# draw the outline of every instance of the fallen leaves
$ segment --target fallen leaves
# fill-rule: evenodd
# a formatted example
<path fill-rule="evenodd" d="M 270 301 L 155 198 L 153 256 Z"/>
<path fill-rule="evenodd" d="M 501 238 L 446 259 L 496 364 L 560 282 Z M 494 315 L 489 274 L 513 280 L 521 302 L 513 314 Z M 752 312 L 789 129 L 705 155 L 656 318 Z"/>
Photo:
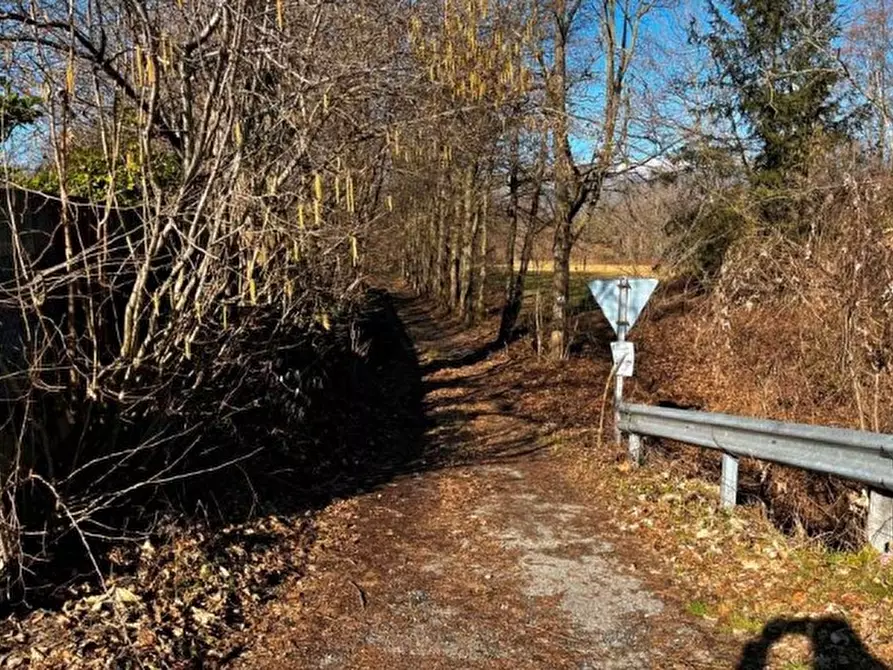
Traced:
<path fill-rule="evenodd" d="M 56 614 L 46 610 L 35 611 L 21 619 L 9 618 L 0 629 L 0 644 L 6 653 L 0 656 L 0 668 L 107 668 L 112 661 L 115 668 L 158 668 L 215 667 L 242 645 L 239 638 L 260 606 L 275 594 L 277 585 L 289 575 L 300 575 L 306 568 L 307 552 L 316 532 L 308 517 L 268 517 L 218 530 L 181 528 L 155 543 L 145 542 L 133 554 L 130 565 L 119 565 L 120 575 L 108 581 L 106 591 L 71 595 Z"/>
<path fill-rule="evenodd" d="M 625 534 L 635 534 L 644 545 L 655 547 L 665 565 L 672 566 L 674 589 L 689 606 L 689 611 L 742 637 L 756 635 L 768 621 L 776 617 L 842 616 L 850 621 L 863 642 L 871 642 L 871 651 L 881 658 L 893 659 L 893 619 L 888 615 L 893 601 L 893 566 L 887 567 L 870 548 L 859 552 L 835 552 L 819 543 L 786 536 L 774 527 L 759 507 L 739 507 L 731 514 L 719 508 L 717 488 L 709 482 L 688 478 L 674 469 L 674 462 L 656 458 L 649 467 L 623 470 L 589 454 L 577 452 L 591 462 L 583 477 L 575 477 L 576 482 L 608 505 L 614 517 L 614 526 Z M 800 645 L 785 645 L 778 654 L 787 662 L 801 662 Z"/>

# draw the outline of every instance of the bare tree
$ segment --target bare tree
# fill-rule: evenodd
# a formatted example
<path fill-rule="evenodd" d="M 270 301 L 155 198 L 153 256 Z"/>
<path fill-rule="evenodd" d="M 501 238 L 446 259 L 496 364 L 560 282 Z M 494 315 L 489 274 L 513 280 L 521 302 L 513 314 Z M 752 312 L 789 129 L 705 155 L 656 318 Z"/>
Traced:
<path fill-rule="evenodd" d="M 872 148 L 880 165 L 889 168 L 893 162 L 893 93 L 890 86 L 893 79 L 893 7 L 888 0 L 873 0 L 860 4 L 858 13 L 846 32 L 845 47 L 841 55 L 850 84 L 857 90 L 870 107 L 872 123 L 865 124 L 868 134 L 865 138 L 866 143 Z"/>
<path fill-rule="evenodd" d="M 601 195 L 602 187 L 621 149 L 625 93 L 643 21 L 656 4 L 633 0 L 599 2 L 593 14 L 597 22 L 601 61 L 604 66 L 604 79 L 598 84 L 602 95 L 602 106 L 599 132 L 589 164 L 578 166 L 571 149 L 572 117 L 571 102 L 572 74 L 569 69 L 572 34 L 588 16 L 583 0 L 551 0 L 547 5 L 549 16 L 549 31 L 550 57 L 546 59 L 544 50 L 539 59 L 547 90 L 547 111 L 551 119 L 555 208 L 553 251 L 552 327 L 550 341 L 550 352 L 553 357 L 561 358 L 567 355 L 568 303 L 571 251 L 581 232 L 581 225 L 574 220 L 587 201 L 596 202 Z"/>
<path fill-rule="evenodd" d="M 5 229 L 11 271 L 1 286 L 4 315 L 16 315 L 21 356 L 3 351 L 8 371 L 3 380 L 2 565 L 11 576 L 24 560 L 19 542 L 23 524 L 35 522 L 47 541 L 73 528 L 85 542 L 115 533 L 98 522 L 100 515 L 142 491 L 234 465 L 255 455 L 256 444 L 234 452 L 217 445 L 201 445 L 202 428 L 245 410 L 238 398 L 292 337 L 308 341 L 328 331 L 358 293 L 364 273 L 363 242 L 381 217 L 389 124 L 414 111 L 406 95 L 418 73 L 407 69 L 409 8 L 383 0 L 340 2 L 284 0 L 164 3 L 93 0 L 75 3 L 41 0 L 0 5 L 0 45 L 18 86 L 42 93 L 46 158 L 37 179 L 8 164 Z M 48 519 L 22 519 L 20 503 L 26 490 L 54 500 Z M 25 202 L 20 194 L 37 187 L 49 192 Z"/>

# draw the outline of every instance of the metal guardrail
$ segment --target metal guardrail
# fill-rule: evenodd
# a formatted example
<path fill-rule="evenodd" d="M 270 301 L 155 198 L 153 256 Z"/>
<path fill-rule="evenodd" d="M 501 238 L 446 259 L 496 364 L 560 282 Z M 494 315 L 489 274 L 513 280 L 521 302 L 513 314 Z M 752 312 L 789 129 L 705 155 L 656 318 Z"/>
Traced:
<path fill-rule="evenodd" d="M 723 452 L 723 470 L 721 493 L 723 505 L 729 507 L 736 504 L 738 457 L 749 457 L 862 482 L 870 488 L 869 510 L 866 530 L 869 541 L 883 552 L 893 547 L 893 480 L 893 435 L 696 411 L 624 403 L 619 406 L 619 429 L 629 436 L 630 455 L 637 463 L 641 457 L 641 435 L 669 439 Z"/>

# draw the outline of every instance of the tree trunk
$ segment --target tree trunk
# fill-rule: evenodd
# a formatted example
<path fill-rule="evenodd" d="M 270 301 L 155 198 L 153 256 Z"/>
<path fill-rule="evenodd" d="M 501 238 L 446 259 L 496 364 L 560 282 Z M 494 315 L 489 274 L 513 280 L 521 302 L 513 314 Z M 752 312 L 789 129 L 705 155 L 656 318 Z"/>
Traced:
<path fill-rule="evenodd" d="M 443 183 L 443 177 L 441 177 L 438 188 L 436 211 L 437 225 L 436 254 L 434 272 L 434 289 L 433 294 L 439 298 L 443 297 L 445 289 L 446 258 L 447 244 L 446 230 L 447 226 L 447 205 L 445 189 Z"/>
<path fill-rule="evenodd" d="M 509 222 L 507 234 L 505 260 L 507 268 L 503 302 L 499 329 L 496 341 L 497 345 L 504 345 L 509 341 L 520 310 L 520 300 L 516 298 L 514 290 L 515 284 L 515 250 L 519 217 L 519 162 L 518 139 L 516 133 L 513 139 L 513 163 L 509 178 Z"/>
<path fill-rule="evenodd" d="M 482 201 L 479 227 L 480 249 L 479 265 L 478 269 L 477 302 L 475 312 L 477 317 L 483 319 L 486 314 L 486 285 L 487 273 L 488 225 L 490 188 L 487 187 Z"/>
<path fill-rule="evenodd" d="M 601 148 L 595 161 L 596 165 L 587 169 L 583 176 L 574 165 L 570 145 L 567 106 L 567 43 L 571 23 L 581 4 L 571 0 L 572 9 L 568 10 L 568 0 L 554 0 L 554 44 L 553 61 L 547 83 L 547 98 L 553 113 L 552 127 L 554 160 L 555 212 L 553 248 L 552 329 L 550 340 L 550 355 L 556 359 L 567 356 L 569 280 L 571 251 L 583 228 L 575 230 L 573 224 L 575 216 L 589 197 L 593 202 L 598 200 L 605 177 L 611 169 L 616 154 L 615 137 L 622 100 L 624 82 L 631 62 L 639 26 L 644 15 L 637 15 L 634 20 L 628 14 L 618 17 L 616 0 L 603 0 L 600 8 L 605 67 L 605 106 Z M 622 24 L 619 40 L 615 23 L 618 19 Z"/>
<path fill-rule="evenodd" d="M 475 200 L 474 185 L 475 167 L 471 165 L 466 170 L 463 189 L 464 193 L 464 214 L 462 234 L 463 242 L 461 251 L 458 310 L 463 319 L 470 318 L 475 248 L 479 219 L 477 204 Z"/>
<path fill-rule="evenodd" d="M 519 259 L 519 268 L 508 287 L 502 313 L 499 332 L 497 339 L 497 345 L 505 345 L 510 341 L 523 305 L 525 283 L 537 230 L 532 222 L 525 232 L 521 253 Z"/>
<path fill-rule="evenodd" d="M 449 293 L 447 304 L 454 313 L 457 308 L 459 300 L 460 276 L 459 272 L 460 256 L 460 246 L 462 243 L 461 231 L 462 211 L 462 201 L 457 195 L 454 202 L 453 220 L 450 231 L 449 284 Z"/>
<path fill-rule="evenodd" d="M 548 95 L 553 112 L 553 147 L 554 161 L 555 207 L 553 254 L 552 318 L 549 347 L 551 357 L 559 359 L 565 357 L 567 350 L 569 266 L 570 262 L 572 210 L 574 194 L 572 190 L 573 170 L 568 142 L 567 91 L 567 56 L 566 52 L 568 31 L 566 5 L 565 0 L 555 0 L 554 60 L 548 88 Z"/>
<path fill-rule="evenodd" d="M 544 173 L 548 150 L 548 142 L 543 137 L 533 177 L 533 188 L 531 194 L 531 204 L 525 215 L 527 220 L 517 272 L 514 271 L 515 249 L 517 241 L 517 231 L 521 216 L 519 188 L 520 157 L 516 155 L 516 162 L 510 180 L 510 204 L 509 208 L 510 220 L 508 245 L 506 254 L 509 266 L 505 288 L 505 295 L 497 344 L 504 345 L 510 341 L 523 305 L 524 287 L 535 240 L 541 229 L 538 219 Z"/>
<path fill-rule="evenodd" d="M 436 211 L 428 211 L 425 215 L 427 219 L 427 233 L 425 243 L 425 247 L 422 251 L 425 266 L 423 267 L 424 283 L 424 290 L 426 295 L 431 295 L 434 285 L 435 266 L 436 262 L 436 247 L 438 236 Z"/>

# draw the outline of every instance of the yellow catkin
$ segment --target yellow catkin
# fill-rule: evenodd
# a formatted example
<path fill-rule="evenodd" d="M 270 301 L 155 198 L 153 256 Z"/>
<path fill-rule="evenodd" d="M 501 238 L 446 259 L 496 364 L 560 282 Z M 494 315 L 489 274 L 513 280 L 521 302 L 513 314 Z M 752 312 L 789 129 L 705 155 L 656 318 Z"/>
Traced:
<path fill-rule="evenodd" d="M 355 200 L 354 183 L 351 175 L 348 173 L 347 180 L 347 202 L 348 212 L 352 214 L 355 213 Z"/>
<path fill-rule="evenodd" d="M 66 75 L 66 81 L 67 91 L 69 95 L 73 95 L 75 86 L 75 68 L 74 59 L 70 57 L 68 64 Z"/>
<path fill-rule="evenodd" d="M 334 181 L 335 191 L 335 200 L 337 204 L 340 204 L 341 200 L 340 178 L 337 174 Z"/>
<path fill-rule="evenodd" d="M 314 200 L 314 218 L 315 226 L 319 227 L 321 223 L 321 202 L 318 200 Z"/>
<path fill-rule="evenodd" d="M 314 188 L 315 196 L 317 201 L 322 201 L 323 197 L 323 189 L 322 178 L 321 174 L 317 172 L 314 177 Z"/>
<path fill-rule="evenodd" d="M 394 203 L 393 198 L 391 195 L 387 195 L 387 206 L 389 211 L 392 212 L 394 211 Z"/>
<path fill-rule="evenodd" d="M 143 55 L 141 46 L 136 46 L 134 59 L 136 80 L 138 85 L 142 86 L 144 81 L 143 70 Z"/>
<path fill-rule="evenodd" d="M 147 55 L 146 62 L 146 74 L 147 82 L 150 86 L 154 85 L 156 80 L 156 76 L 154 60 L 152 57 Z"/>
<path fill-rule="evenodd" d="M 252 305 L 256 305 L 256 297 L 257 293 L 256 284 L 253 275 L 255 263 L 255 259 L 253 258 L 248 261 L 246 276 L 248 284 L 249 290 L 250 301 Z"/>
<path fill-rule="evenodd" d="M 277 14 L 277 25 L 280 30 L 284 28 L 284 13 L 283 0 L 277 0 L 276 8 Z"/>
<path fill-rule="evenodd" d="M 354 267 L 358 265 L 359 258 L 358 249 L 358 242 L 355 236 L 351 235 L 350 239 L 351 243 L 352 262 Z"/>
<path fill-rule="evenodd" d="M 298 225 L 301 230 L 305 230 L 304 203 L 299 203 L 298 208 Z"/>
<path fill-rule="evenodd" d="M 228 327 L 228 306 L 224 304 L 222 308 L 222 326 L 225 331 Z"/>

